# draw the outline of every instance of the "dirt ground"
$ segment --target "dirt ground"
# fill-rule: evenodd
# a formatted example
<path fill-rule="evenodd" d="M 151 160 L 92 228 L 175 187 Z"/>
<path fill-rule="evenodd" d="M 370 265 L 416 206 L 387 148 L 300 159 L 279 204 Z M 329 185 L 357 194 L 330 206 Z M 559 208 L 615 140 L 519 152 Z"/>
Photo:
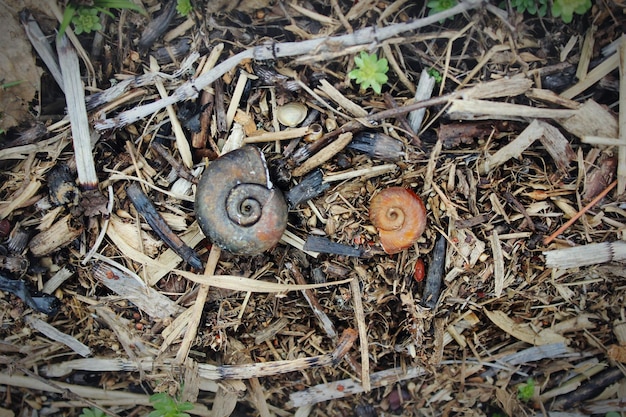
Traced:
<path fill-rule="evenodd" d="M 11 38 L 3 42 L 0 135 L 0 416 L 260 416 L 626 416 L 626 269 L 626 37 L 626 2 L 595 0 L 571 17 L 555 16 L 552 1 L 467 2 L 386 0 L 330 1 L 192 1 L 185 16 L 182 1 L 136 0 L 130 10 L 103 0 L 67 4 L 52 1 L 3 1 L 1 17 Z M 71 7 L 95 10 L 94 32 L 77 30 L 76 21 L 57 37 L 64 14 Z M 547 6 L 538 12 L 521 4 Z"/>

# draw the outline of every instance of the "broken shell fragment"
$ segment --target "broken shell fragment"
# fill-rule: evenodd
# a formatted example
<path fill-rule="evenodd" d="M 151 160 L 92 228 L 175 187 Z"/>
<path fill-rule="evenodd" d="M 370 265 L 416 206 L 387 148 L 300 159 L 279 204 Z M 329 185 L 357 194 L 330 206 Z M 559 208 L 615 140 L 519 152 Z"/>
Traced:
<path fill-rule="evenodd" d="M 299 125 L 306 117 L 308 112 L 308 108 L 304 104 L 297 102 L 293 102 L 277 107 L 276 110 L 276 116 L 278 121 L 283 125 L 289 127 L 295 127 Z"/>
<path fill-rule="evenodd" d="M 319 139 L 323 136 L 323 130 L 321 125 L 317 123 L 314 123 L 309 126 L 307 135 L 305 135 L 304 140 L 307 142 L 314 142 Z"/>
<path fill-rule="evenodd" d="M 387 254 L 395 254 L 413 245 L 423 233 L 426 227 L 426 210 L 421 198 L 411 190 L 400 187 L 390 187 L 382 191 L 372 198 L 370 205 L 369 213 L 371 222 L 378 230 L 382 247 Z"/>

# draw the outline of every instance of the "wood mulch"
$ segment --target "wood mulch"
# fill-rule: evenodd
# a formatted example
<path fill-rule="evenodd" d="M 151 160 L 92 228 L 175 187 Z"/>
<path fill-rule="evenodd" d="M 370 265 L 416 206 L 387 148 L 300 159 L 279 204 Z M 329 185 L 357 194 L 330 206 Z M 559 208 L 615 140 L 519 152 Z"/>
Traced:
<path fill-rule="evenodd" d="M 159 391 L 195 405 L 190 415 L 363 416 L 582 416 L 626 412 L 626 269 L 626 37 L 626 3 L 595 0 L 591 10 L 568 24 L 549 16 L 543 18 L 473 1 L 461 4 L 433 18 L 423 2 L 381 0 L 286 2 L 257 0 L 195 2 L 188 18 L 175 13 L 176 2 L 145 1 L 146 14 L 114 10 L 114 17 L 102 15 L 102 32 L 55 38 L 63 6 L 53 1 L 3 3 L 15 40 L 2 46 L 15 72 L 3 74 L 4 84 L 26 78 L 30 86 L 2 89 L 4 135 L 0 137 L 0 294 L 1 328 L 0 416 L 77 415 L 90 406 L 113 416 L 146 415 L 153 410 L 149 397 Z M 281 190 L 288 203 L 286 230 L 279 243 L 258 254 L 235 254 L 203 235 L 196 216 L 196 193 L 214 214 L 224 187 L 252 181 Z M 394 253 L 370 218 L 370 201 L 381 191 L 394 187 L 410 189 L 423 200 L 427 215 L 424 233 Z M 388 80 L 380 94 L 359 88 L 348 76 L 360 51 L 374 52 L 389 62 Z M 255 147 L 265 157 L 269 179 L 242 157 L 199 184 L 203 171 L 222 155 L 242 147 Z M 290 102 L 306 113 L 289 128 L 276 118 Z"/>

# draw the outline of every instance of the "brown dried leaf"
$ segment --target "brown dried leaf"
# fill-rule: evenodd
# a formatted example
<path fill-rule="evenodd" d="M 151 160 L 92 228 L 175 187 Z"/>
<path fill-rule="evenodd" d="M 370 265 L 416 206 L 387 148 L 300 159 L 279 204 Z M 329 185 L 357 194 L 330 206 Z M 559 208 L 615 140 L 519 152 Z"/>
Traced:
<path fill-rule="evenodd" d="M 31 51 L 31 47 L 15 11 L 10 8 L 3 1 L 0 5 L 0 23 L 4 32 L 11 37 L 0 44 L 0 74 L 2 74 L 2 85 L 16 83 L 10 87 L 0 89 L 0 128 L 5 130 L 18 125 L 32 118 L 28 110 L 29 104 L 35 97 L 40 88 L 40 77 L 42 70 L 36 66 L 34 57 Z"/>

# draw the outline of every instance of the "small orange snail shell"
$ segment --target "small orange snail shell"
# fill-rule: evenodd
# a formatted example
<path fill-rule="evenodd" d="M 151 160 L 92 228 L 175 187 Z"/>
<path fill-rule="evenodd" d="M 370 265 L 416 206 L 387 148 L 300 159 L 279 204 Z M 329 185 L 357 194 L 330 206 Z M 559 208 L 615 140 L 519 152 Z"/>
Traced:
<path fill-rule="evenodd" d="M 378 229 L 381 243 L 384 251 L 389 254 L 395 254 L 413 245 L 423 233 L 426 227 L 426 209 L 421 199 L 411 190 L 400 187 L 391 187 L 383 190 L 373 197 L 370 204 L 369 213 L 372 224 Z"/>
<path fill-rule="evenodd" d="M 280 239 L 286 229 L 288 209 L 282 193 L 272 185 L 265 160 L 260 150 L 254 146 L 248 145 L 230 152 L 211 162 L 198 183 L 195 202 L 197 220 L 204 234 L 220 247 L 235 254 L 244 255 L 256 255 L 274 246 Z"/>

